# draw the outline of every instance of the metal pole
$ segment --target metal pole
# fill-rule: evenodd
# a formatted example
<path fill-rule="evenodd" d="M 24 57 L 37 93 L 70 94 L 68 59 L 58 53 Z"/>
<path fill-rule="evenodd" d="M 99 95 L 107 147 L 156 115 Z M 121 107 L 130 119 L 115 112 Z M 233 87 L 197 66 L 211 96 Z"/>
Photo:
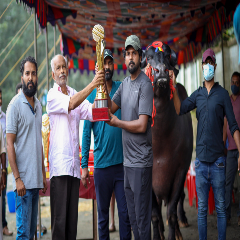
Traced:
<path fill-rule="evenodd" d="M 37 63 L 37 35 L 36 20 L 36 10 L 34 7 L 34 57 Z M 38 91 L 37 89 L 36 96 L 37 98 L 38 96 Z"/>
<path fill-rule="evenodd" d="M 41 237 L 41 206 L 40 201 L 40 197 L 39 195 L 38 207 L 38 211 L 39 225 L 39 240 Z"/>
<path fill-rule="evenodd" d="M 56 54 L 56 26 L 53 27 L 54 33 L 54 57 Z"/>
<path fill-rule="evenodd" d="M 197 67 L 197 59 L 195 59 L 195 69 L 196 81 L 197 89 L 199 87 L 198 80 Z"/>
<path fill-rule="evenodd" d="M 37 35 L 36 20 L 36 10 L 34 7 L 34 57 L 37 63 Z M 39 223 L 41 223 L 41 213 L 38 217 L 39 219 Z M 37 228 L 35 234 L 35 239 L 37 240 L 38 236 L 37 238 Z M 38 91 L 37 89 L 36 96 L 37 98 L 38 96 Z M 39 198 L 39 203 L 38 203 L 40 207 L 40 200 Z M 40 226 L 40 234 L 41 232 L 41 224 Z"/>
<path fill-rule="evenodd" d="M 222 64 L 223 78 L 223 88 L 225 88 L 225 75 L 224 60 L 224 55 L 223 40 L 223 33 L 221 30 L 221 38 L 222 52 Z"/>
<path fill-rule="evenodd" d="M 46 53 L 46 67 L 47 81 L 47 88 L 49 91 L 49 77 L 48 62 L 49 62 L 48 59 L 48 39 L 47 24 L 46 26 L 45 39 Z"/>
<path fill-rule="evenodd" d="M 184 78 L 183 80 L 184 80 L 183 84 L 186 89 L 185 82 L 186 84 L 185 75 L 185 69 L 186 71 L 185 63 L 183 63 L 183 72 L 184 76 L 183 74 Z"/>
<path fill-rule="evenodd" d="M 36 20 L 36 10 L 34 7 L 34 55 L 36 62 L 37 60 L 37 35 Z"/>

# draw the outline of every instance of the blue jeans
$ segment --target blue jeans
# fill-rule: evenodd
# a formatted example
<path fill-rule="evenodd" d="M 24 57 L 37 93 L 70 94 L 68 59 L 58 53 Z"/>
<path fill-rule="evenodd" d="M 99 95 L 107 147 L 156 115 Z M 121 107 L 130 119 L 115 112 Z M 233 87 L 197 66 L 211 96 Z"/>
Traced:
<path fill-rule="evenodd" d="M 15 189 L 16 209 L 16 219 L 17 233 L 16 240 L 32 240 L 34 236 L 34 234 L 36 230 L 37 225 L 38 205 L 39 194 L 39 190 L 38 188 L 36 189 L 32 189 L 26 190 L 26 194 L 22 197 L 18 196 L 17 192 Z"/>
<path fill-rule="evenodd" d="M 214 163 L 209 163 L 201 161 L 197 158 L 195 162 L 196 180 L 196 187 L 198 199 L 198 220 L 199 240 L 207 240 L 207 222 L 208 200 L 209 191 L 211 184 L 213 190 L 216 210 L 217 212 L 217 220 L 218 236 L 218 240 L 226 240 L 226 217 L 225 194 L 225 170 L 226 166 L 225 157 L 220 157 Z"/>

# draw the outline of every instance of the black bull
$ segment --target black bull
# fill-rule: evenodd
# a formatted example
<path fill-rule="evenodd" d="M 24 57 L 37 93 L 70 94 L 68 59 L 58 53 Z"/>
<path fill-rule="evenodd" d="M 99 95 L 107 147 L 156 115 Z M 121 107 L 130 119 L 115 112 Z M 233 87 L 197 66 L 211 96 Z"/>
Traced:
<path fill-rule="evenodd" d="M 154 234 L 153 239 L 164 239 L 164 227 L 161 210 L 163 199 L 167 207 L 167 219 L 169 227 L 169 234 L 168 239 L 172 240 L 177 239 L 182 239 L 178 221 L 184 226 L 188 225 L 183 206 L 183 201 L 185 197 L 184 190 L 184 182 L 191 161 L 193 146 L 193 134 L 191 117 L 190 113 L 180 116 L 176 114 L 173 100 L 170 100 L 170 88 L 169 84 L 170 80 L 168 70 L 174 70 L 175 76 L 179 73 L 175 67 L 177 60 L 175 52 L 166 44 L 159 42 L 155 42 L 149 46 L 143 54 L 142 67 L 149 63 L 154 70 L 154 104 L 156 108 L 156 115 L 154 119 L 154 125 L 152 128 L 153 160 L 152 184 L 153 190 L 153 197 L 152 220 Z M 184 86 L 178 83 L 176 89 L 179 95 L 181 101 L 188 97 Z"/>

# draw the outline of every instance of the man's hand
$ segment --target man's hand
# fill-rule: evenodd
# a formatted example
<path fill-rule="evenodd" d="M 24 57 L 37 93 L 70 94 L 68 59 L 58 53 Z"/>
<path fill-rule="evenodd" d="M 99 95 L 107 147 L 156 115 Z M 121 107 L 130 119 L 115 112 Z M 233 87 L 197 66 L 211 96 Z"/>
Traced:
<path fill-rule="evenodd" d="M 110 109 L 109 108 L 109 113 L 110 121 L 106 121 L 107 124 L 111 126 L 117 127 L 118 126 L 118 122 L 119 120 L 115 115 L 111 113 Z"/>
<path fill-rule="evenodd" d="M 18 195 L 18 196 L 22 196 L 21 197 L 25 195 L 26 193 L 26 189 L 24 184 L 22 180 L 20 179 L 22 178 L 18 178 L 16 182 L 16 187 Z"/>
<path fill-rule="evenodd" d="M 176 85 L 176 78 L 173 70 L 169 70 L 169 75 L 170 79 L 172 79 L 173 83 L 174 88 Z"/>
<path fill-rule="evenodd" d="M 3 173 L 2 171 L 1 182 L 1 190 L 4 190 L 6 186 L 6 181 L 7 175 L 5 170 Z"/>
<path fill-rule="evenodd" d="M 6 172 L 2 172 L 2 175 L 0 181 L 0 197 L 3 189 L 4 190 L 6 186 Z"/>
<path fill-rule="evenodd" d="M 43 186 L 44 186 L 42 190 L 43 194 L 45 194 L 47 190 L 47 183 L 46 176 L 44 177 L 43 175 Z"/>
<path fill-rule="evenodd" d="M 87 166 L 86 168 L 82 169 L 81 181 L 82 181 L 83 186 L 87 189 L 88 188 L 87 183 L 87 179 L 88 177 L 88 181 L 90 185 L 90 178 Z"/>
<path fill-rule="evenodd" d="M 92 79 L 92 83 L 95 89 L 98 85 L 102 84 L 103 86 L 105 83 L 105 74 L 104 70 L 101 70 L 97 72 L 93 80 Z"/>
<path fill-rule="evenodd" d="M 98 63 L 96 63 L 95 66 L 95 73 L 99 72 L 98 71 Z"/>

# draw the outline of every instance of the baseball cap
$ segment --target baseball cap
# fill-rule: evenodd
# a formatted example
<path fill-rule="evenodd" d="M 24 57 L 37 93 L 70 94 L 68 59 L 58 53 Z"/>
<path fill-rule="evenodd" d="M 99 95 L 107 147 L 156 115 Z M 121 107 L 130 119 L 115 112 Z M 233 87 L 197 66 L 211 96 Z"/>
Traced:
<path fill-rule="evenodd" d="M 129 36 L 128 36 L 125 42 L 125 50 L 128 46 L 132 46 L 135 50 L 141 49 L 141 46 L 139 38 L 135 35 L 131 35 Z"/>
<path fill-rule="evenodd" d="M 211 59 L 212 59 L 214 63 L 216 63 L 216 59 L 214 51 L 212 49 L 208 48 L 203 54 L 202 58 L 202 62 L 205 62 L 207 58 L 207 57 L 211 57 Z"/>
<path fill-rule="evenodd" d="M 104 51 L 104 59 L 109 56 L 110 57 L 113 59 L 113 55 L 111 51 L 112 50 L 106 49 Z"/>

